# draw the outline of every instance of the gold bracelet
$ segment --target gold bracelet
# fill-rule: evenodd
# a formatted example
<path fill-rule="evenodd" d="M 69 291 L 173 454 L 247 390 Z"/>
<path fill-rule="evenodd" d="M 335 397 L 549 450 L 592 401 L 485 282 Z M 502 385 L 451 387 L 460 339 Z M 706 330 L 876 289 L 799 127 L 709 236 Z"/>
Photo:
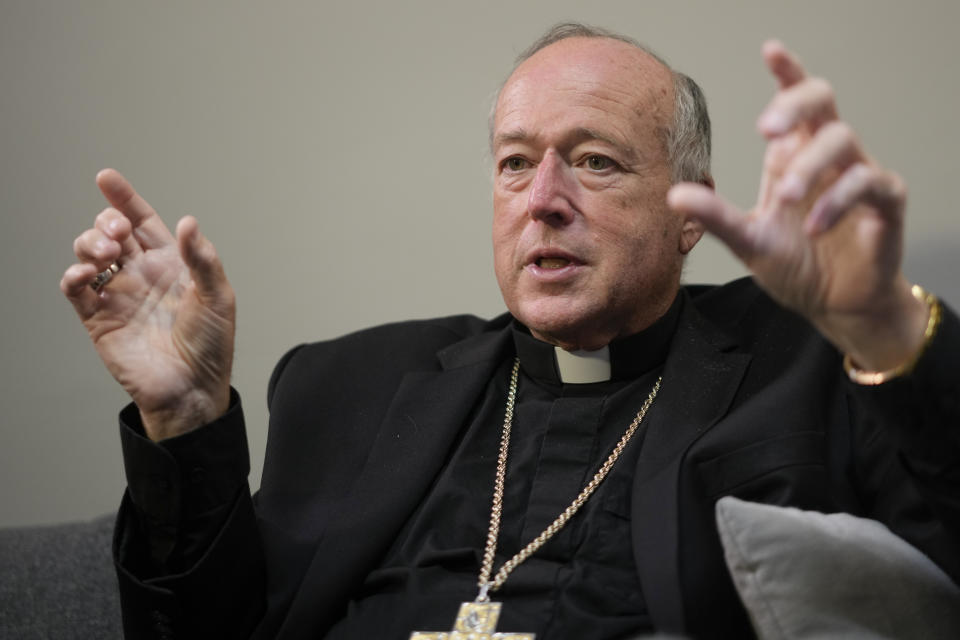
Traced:
<path fill-rule="evenodd" d="M 940 303 L 936 296 L 928 292 L 918 285 L 913 285 L 911 291 L 914 297 L 925 304 L 928 310 L 928 319 L 924 334 L 923 343 L 911 358 L 894 368 L 879 372 L 864 371 L 855 366 L 849 354 L 845 354 L 843 361 L 843 366 L 850 379 L 854 382 L 863 385 L 879 385 L 893 379 L 910 373 L 913 369 L 935 336 L 941 320 L 942 312 Z"/>

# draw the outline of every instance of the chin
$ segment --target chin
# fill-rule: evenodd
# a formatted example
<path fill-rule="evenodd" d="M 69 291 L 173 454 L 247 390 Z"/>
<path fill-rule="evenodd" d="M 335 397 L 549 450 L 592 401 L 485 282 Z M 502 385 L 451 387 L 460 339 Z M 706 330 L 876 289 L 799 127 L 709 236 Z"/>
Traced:
<path fill-rule="evenodd" d="M 582 308 L 573 301 L 552 299 L 548 301 L 540 301 L 530 304 L 522 304 L 511 311 L 518 320 L 531 330 L 534 335 L 540 339 L 568 350 L 585 349 L 589 350 L 598 349 L 609 343 L 610 339 L 599 332 L 596 314 Z"/>

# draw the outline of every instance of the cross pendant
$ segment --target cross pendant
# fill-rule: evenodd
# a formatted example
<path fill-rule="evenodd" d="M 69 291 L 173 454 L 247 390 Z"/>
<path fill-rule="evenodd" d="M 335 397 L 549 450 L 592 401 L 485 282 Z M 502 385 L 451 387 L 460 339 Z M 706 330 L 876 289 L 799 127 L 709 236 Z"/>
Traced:
<path fill-rule="evenodd" d="M 486 602 L 466 602 L 461 604 L 454 626 L 453 630 L 449 632 L 413 632 L 410 636 L 410 640 L 535 640 L 535 633 L 495 632 L 502 602 Z"/>

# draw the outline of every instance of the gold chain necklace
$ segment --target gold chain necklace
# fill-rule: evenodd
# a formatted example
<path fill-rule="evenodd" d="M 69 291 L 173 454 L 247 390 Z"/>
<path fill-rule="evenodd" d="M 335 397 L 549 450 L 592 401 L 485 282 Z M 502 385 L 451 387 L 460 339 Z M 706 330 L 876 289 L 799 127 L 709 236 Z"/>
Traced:
<path fill-rule="evenodd" d="M 640 425 L 659 391 L 662 376 L 658 378 L 646 400 L 624 434 L 601 467 L 573 501 L 543 532 L 505 563 L 491 580 L 501 520 L 508 448 L 516 399 L 520 363 L 519 358 L 515 358 L 511 374 L 496 473 L 489 528 L 478 584 L 480 591 L 475 601 L 462 603 L 453 630 L 449 632 L 413 632 L 409 640 L 535 640 L 535 633 L 522 633 L 494 632 L 502 603 L 489 601 L 489 593 L 500 588 L 513 570 L 541 547 L 568 523 L 606 477 Z"/>

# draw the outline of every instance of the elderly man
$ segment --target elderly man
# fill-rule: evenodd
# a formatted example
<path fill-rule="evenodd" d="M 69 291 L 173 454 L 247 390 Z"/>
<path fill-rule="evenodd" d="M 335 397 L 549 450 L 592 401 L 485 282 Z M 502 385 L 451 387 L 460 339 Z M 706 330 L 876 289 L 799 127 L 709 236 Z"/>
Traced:
<path fill-rule="evenodd" d="M 440 638 L 454 626 L 464 634 L 495 625 L 519 638 L 620 638 L 657 630 L 700 636 L 749 636 L 749 624 L 726 572 L 713 519 L 713 504 L 724 495 L 826 511 L 848 511 L 880 519 L 958 578 L 960 509 L 948 470 L 960 460 L 959 377 L 954 363 L 960 347 L 957 319 L 932 296 L 910 286 L 901 271 L 904 188 L 898 178 L 875 165 L 837 114 L 829 85 L 810 77 L 779 43 L 766 43 L 763 55 L 780 88 L 757 124 L 769 141 L 757 206 L 744 215 L 715 195 L 709 169 L 709 122 L 698 86 L 630 39 L 580 25 L 560 25 L 527 50 L 500 91 L 492 124 L 495 268 L 509 314 L 488 322 L 465 316 L 384 326 L 288 352 L 270 381 L 271 431 L 260 492 L 252 500 L 246 482 L 248 463 L 239 397 L 229 389 L 234 325 L 234 297 L 213 247 L 190 216 L 179 221 L 175 237 L 118 172 L 102 171 L 97 180 L 110 205 L 74 243 L 78 260 L 61 282 L 110 371 L 135 401 L 119 416 L 129 485 L 118 519 L 116 544 L 125 626 L 130 637 Z M 680 287 L 681 265 L 706 228 L 722 238 L 755 276 L 720 287 Z"/>

